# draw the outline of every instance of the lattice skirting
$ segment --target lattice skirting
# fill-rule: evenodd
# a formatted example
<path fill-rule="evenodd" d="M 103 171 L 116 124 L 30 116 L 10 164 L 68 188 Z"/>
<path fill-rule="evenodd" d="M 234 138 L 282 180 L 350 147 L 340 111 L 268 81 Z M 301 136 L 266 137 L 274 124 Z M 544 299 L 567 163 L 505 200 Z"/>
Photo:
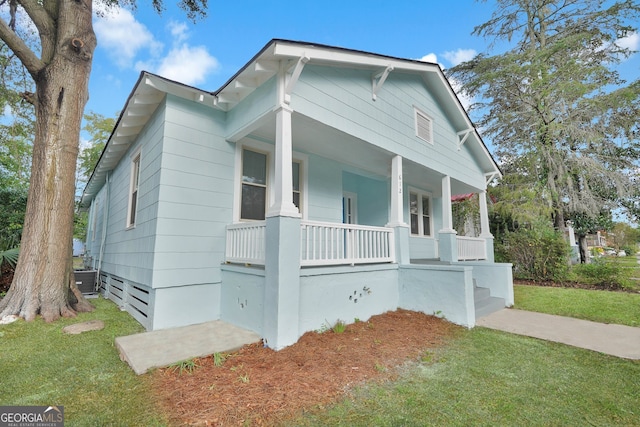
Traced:
<path fill-rule="evenodd" d="M 152 289 L 134 282 L 128 281 L 119 277 L 107 273 L 101 272 L 99 278 L 100 293 L 105 297 L 113 301 L 128 312 L 147 329 L 151 329 L 152 321 L 151 299 L 152 293 Z"/>

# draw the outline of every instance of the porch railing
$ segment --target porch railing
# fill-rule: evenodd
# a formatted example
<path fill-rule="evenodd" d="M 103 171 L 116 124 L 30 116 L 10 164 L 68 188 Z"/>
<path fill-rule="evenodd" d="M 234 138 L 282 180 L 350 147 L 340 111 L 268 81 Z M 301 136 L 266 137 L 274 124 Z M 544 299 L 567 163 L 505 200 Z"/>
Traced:
<path fill-rule="evenodd" d="M 301 256 L 300 261 L 302 266 L 335 265 L 395 262 L 395 243 L 393 229 L 381 227 L 374 227 L 348 224 L 301 221 Z M 266 221 L 256 221 L 256 222 L 227 225 L 225 258 L 226 262 L 265 265 Z"/>
<path fill-rule="evenodd" d="M 265 241 L 266 221 L 256 221 L 256 222 L 232 224 L 227 226 L 225 258 L 227 262 L 261 265 L 265 265 Z"/>
<path fill-rule="evenodd" d="M 464 236 L 456 236 L 457 244 L 458 261 L 471 260 L 487 260 L 486 245 L 485 239 L 481 238 L 468 237 Z"/>
<path fill-rule="evenodd" d="M 395 262 L 395 245 L 393 229 L 389 228 L 365 226 L 349 224 L 303 221 L 301 237 L 301 266 L 329 265 Z"/>

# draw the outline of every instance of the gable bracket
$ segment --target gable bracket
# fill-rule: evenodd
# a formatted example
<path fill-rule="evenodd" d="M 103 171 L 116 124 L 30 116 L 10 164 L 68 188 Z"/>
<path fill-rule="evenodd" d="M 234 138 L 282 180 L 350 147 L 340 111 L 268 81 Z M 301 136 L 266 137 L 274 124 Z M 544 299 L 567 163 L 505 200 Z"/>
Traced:
<path fill-rule="evenodd" d="M 499 172 L 491 172 L 485 174 L 486 181 L 486 185 L 488 185 L 492 180 L 498 176 L 499 176 Z"/>
<path fill-rule="evenodd" d="M 387 66 L 384 70 L 372 76 L 372 99 L 375 101 L 377 98 L 377 93 L 383 85 L 387 78 L 390 72 L 394 70 L 394 66 Z"/>
<path fill-rule="evenodd" d="M 303 69 L 305 64 L 310 61 L 310 57 L 304 54 L 298 60 L 292 73 L 288 80 L 285 88 L 284 99 L 284 103 L 290 104 L 291 99 L 291 95 L 293 88 L 297 82 Z"/>
<path fill-rule="evenodd" d="M 466 141 L 469 136 L 473 131 L 473 129 L 467 129 L 456 133 L 460 139 L 458 143 L 458 149 L 459 151 Z"/>

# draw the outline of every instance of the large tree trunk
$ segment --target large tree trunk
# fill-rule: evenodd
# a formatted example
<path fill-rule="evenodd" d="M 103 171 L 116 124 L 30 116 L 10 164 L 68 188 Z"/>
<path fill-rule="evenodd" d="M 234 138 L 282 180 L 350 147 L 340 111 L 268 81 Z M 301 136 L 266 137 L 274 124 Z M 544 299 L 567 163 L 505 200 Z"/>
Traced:
<path fill-rule="evenodd" d="M 91 0 L 62 0 L 57 3 L 57 10 L 48 11 L 53 15 L 57 15 L 55 34 L 48 35 L 41 32 L 43 69 L 35 75 L 36 93 L 34 101 L 36 109 L 36 122 L 31 179 L 19 258 L 11 288 L 0 304 L 0 317 L 10 314 L 16 314 L 30 321 L 40 314 L 47 322 L 76 314 L 69 300 L 71 273 L 68 264 L 72 251 L 73 214 L 75 195 L 75 173 L 79 144 L 79 135 L 84 107 L 88 98 L 88 83 L 96 40 L 92 25 Z M 54 37 L 55 41 L 45 39 Z"/>

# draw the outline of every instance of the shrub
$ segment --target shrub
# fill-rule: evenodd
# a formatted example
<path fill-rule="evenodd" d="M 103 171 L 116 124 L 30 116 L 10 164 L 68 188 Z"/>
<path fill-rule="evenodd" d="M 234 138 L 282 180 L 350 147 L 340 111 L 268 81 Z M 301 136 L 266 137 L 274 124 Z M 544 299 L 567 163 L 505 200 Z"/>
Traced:
<path fill-rule="evenodd" d="M 540 221 L 528 227 L 522 227 L 515 231 L 505 233 L 502 243 L 496 245 L 496 259 L 501 261 L 514 263 L 514 274 L 516 278 L 540 281 L 562 281 L 566 279 L 569 271 L 569 259 L 571 250 L 562 233 L 555 230 L 546 222 Z"/>
<path fill-rule="evenodd" d="M 614 258 L 607 260 L 601 258 L 597 258 L 588 264 L 582 264 L 574 266 L 574 270 L 578 281 L 588 284 L 608 288 L 621 288 L 627 285 L 628 278 L 622 265 Z"/>

